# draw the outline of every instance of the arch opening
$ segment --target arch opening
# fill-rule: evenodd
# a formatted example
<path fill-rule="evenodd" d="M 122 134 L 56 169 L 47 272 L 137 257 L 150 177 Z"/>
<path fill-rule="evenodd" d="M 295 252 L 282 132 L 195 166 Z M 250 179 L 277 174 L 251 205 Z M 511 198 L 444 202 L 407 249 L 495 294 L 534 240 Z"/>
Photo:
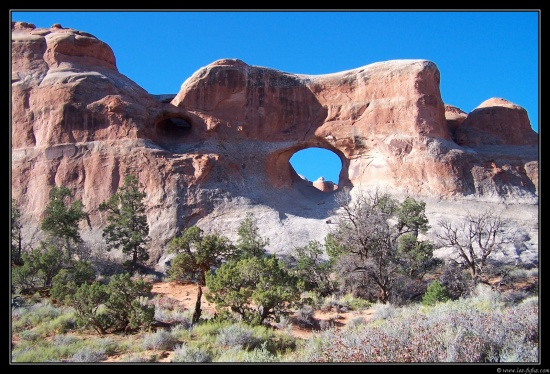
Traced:
<path fill-rule="evenodd" d="M 325 148 L 317 147 L 308 147 L 297 151 L 290 157 L 289 164 L 300 178 L 309 183 L 314 187 L 323 192 L 331 192 L 337 190 L 343 165 L 339 156 L 334 152 Z"/>
<path fill-rule="evenodd" d="M 156 124 L 156 128 L 157 134 L 163 137 L 170 138 L 179 138 L 183 137 L 187 135 L 191 132 L 191 125 L 189 121 L 185 119 L 181 118 L 177 118 L 167 118 L 160 121 Z"/>
<path fill-rule="evenodd" d="M 151 135 L 151 139 L 161 146 L 171 150 L 176 153 L 177 149 L 175 147 L 191 138 L 193 131 L 192 122 L 186 118 L 182 117 L 164 117 L 159 119 L 155 122 L 154 129 Z"/>

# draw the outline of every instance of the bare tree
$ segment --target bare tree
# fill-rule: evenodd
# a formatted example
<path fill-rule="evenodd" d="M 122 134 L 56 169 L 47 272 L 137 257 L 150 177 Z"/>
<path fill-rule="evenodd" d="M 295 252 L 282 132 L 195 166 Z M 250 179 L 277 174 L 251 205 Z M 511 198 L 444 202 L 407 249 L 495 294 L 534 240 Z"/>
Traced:
<path fill-rule="evenodd" d="M 439 241 L 439 246 L 451 248 L 456 256 L 453 260 L 469 270 L 472 277 L 474 287 L 480 282 L 488 283 L 482 279 L 484 272 L 488 263 L 488 258 L 505 244 L 509 242 L 503 235 L 503 230 L 505 222 L 498 213 L 487 210 L 481 213 L 475 214 L 468 212 L 466 216 L 460 223 L 453 225 L 449 220 L 443 219 L 438 222 L 441 230 L 434 234 Z"/>
<path fill-rule="evenodd" d="M 370 248 L 387 245 L 388 240 L 392 239 L 389 226 L 387 222 L 396 209 L 396 202 L 387 194 L 383 194 L 377 191 L 373 193 L 363 193 L 358 195 L 354 201 L 345 189 L 336 195 L 338 223 L 335 231 L 333 231 L 333 236 L 337 239 L 339 246 L 347 252 L 358 255 L 361 259 L 368 258 Z"/>
<path fill-rule="evenodd" d="M 342 285 L 355 294 L 371 299 L 376 299 L 386 304 L 398 292 L 397 285 L 402 283 L 406 279 L 414 279 L 421 280 L 426 271 L 436 265 L 436 261 L 433 257 L 433 246 L 427 241 L 418 241 L 418 232 L 424 233 L 430 228 L 425 213 L 425 203 L 408 197 L 401 203 L 387 193 L 375 192 L 362 192 L 353 199 L 344 190 L 336 195 L 337 208 L 336 214 L 338 219 L 336 225 L 330 234 L 334 248 L 329 251 L 333 257 L 337 257 L 335 269 L 342 281 Z"/>

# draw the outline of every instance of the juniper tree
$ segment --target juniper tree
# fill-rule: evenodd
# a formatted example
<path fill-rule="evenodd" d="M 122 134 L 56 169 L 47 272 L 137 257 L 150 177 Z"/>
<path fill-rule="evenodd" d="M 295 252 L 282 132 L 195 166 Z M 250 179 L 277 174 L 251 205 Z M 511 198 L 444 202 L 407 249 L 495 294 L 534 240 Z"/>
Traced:
<path fill-rule="evenodd" d="M 237 235 L 238 233 L 237 245 L 242 257 L 262 257 L 266 252 L 266 246 L 269 245 L 269 239 L 263 238 L 259 235 L 259 229 L 256 218 L 253 213 L 247 211 L 245 218 L 238 227 Z"/>
<path fill-rule="evenodd" d="M 334 259 L 325 256 L 325 248 L 322 243 L 316 240 L 310 240 L 307 245 L 300 247 L 296 247 L 291 254 L 290 259 L 293 263 L 289 266 L 295 274 L 302 279 L 307 290 L 317 290 L 323 297 L 332 293 L 337 289 L 332 276 Z"/>
<path fill-rule="evenodd" d="M 84 206 L 80 200 L 71 201 L 74 196 L 69 189 L 63 185 L 59 187 L 53 187 L 50 192 L 50 199 L 46 207 L 44 214 L 44 218 L 41 223 L 41 229 L 45 231 L 49 234 L 50 242 L 54 242 L 65 250 L 67 260 L 71 260 L 73 256 L 76 246 L 83 242 L 79 230 L 79 223 L 83 220 L 88 220 L 88 215 L 84 210 Z"/>
<path fill-rule="evenodd" d="M 198 285 L 204 286 L 206 273 L 220 266 L 223 261 L 235 255 L 236 249 L 234 245 L 226 237 L 216 234 L 205 234 L 203 230 L 196 226 L 193 226 L 182 231 L 181 235 L 174 237 L 168 244 L 168 252 L 176 255 L 171 262 L 169 273 L 171 278 L 175 280 L 197 280 Z"/>
<path fill-rule="evenodd" d="M 124 184 L 106 201 L 102 202 L 99 206 L 99 210 L 108 214 L 107 219 L 109 223 L 103 230 L 103 236 L 106 241 L 108 251 L 119 247 L 125 255 L 131 256 L 131 259 L 126 264 L 131 270 L 135 270 L 139 266 L 149 259 L 149 255 L 146 249 L 145 245 L 148 240 L 149 227 L 147 221 L 147 217 L 145 213 L 146 207 L 143 201 L 147 194 L 142 191 L 142 186 L 134 175 L 127 175 L 124 180 Z"/>
<path fill-rule="evenodd" d="M 206 299 L 216 304 L 216 308 L 221 312 L 227 308 L 233 312 L 239 314 L 245 322 L 253 324 L 262 324 L 264 320 L 271 319 L 278 321 L 282 315 L 287 314 L 294 304 L 300 298 L 300 291 L 298 285 L 299 279 L 295 276 L 289 274 L 282 262 L 273 255 L 266 257 L 253 257 L 230 261 L 224 264 L 214 273 L 207 273 L 206 278 L 206 284 L 208 288 Z"/>

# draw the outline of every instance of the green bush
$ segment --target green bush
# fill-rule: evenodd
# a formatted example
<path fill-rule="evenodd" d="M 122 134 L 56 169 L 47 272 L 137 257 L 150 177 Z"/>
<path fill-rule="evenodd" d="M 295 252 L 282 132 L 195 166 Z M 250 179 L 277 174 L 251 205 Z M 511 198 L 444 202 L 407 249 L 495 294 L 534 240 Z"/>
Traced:
<path fill-rule="evenodd" d="M 440 282 L 436 279 L 429 285 L 423 297 L 422 302 L 423 305 L 434 305 L 438 302 L 445 302 L 451 299 L 451 298 L 446 289 Z"/>
<path fill-rule="evenodd" d="M 62 269 L 52 278 L 52 287 L 50 291 L 50 296 L 53 301 L 63 303 L 67 295 L 75 293 L 77 287 L 84 283 L 91 283 L 95 278 L 95 272 L 90 262 L 86 261 L 79 262 L 75 262 L 70 268 Z"/>
<path fill-rule="evenodd" d="M 42 241 L 41 247 L 22 254 L 23 265 L 12 269 L 12 288 L 24 294 L 31 294 L 40 288 L 49 287 L 53 278 L 61 269 L 63 265 L 63 253 L 60 249 L 53 245 L 48 245 Z"/>
<path fill-rule="evenodd" d="M 90 284 L 84 283 L 76 289 L 76 293 L 67 295 L 65 300 L 67 304 L 75 308 L 78 323 L 82 326 L 92 328 L 101 335 L 107 333 L 109 329 L 116 331 L 130 332 L 142 328 L 149 327 L 154 318 L 155 306 L 148 303 L 151 293 L 152 285 L 141 279 L 133 281 L 129 274 L 114 275 L 108 284 L 104 285 L 97 282 Z"/>
<path fill-rule="evenodd" d="M 216 304 L 216 309 L 220 311 L 228 308 L 234 313 L 239 314 L 245 322 L 253 324 L 261 324 L 266 320 L 273 320 L 277 323 L 281 316 L 290 313 L 289 308 L 299 300 L 298 278 L 289 274 L 279 260 L 273 256 L 264 258 L 253 257 L 225 263 L 217 270 L 215 274 L 211 273 L 206 274 L 206 282 L 209 292 L 205 295 L 207 300 Z"/>

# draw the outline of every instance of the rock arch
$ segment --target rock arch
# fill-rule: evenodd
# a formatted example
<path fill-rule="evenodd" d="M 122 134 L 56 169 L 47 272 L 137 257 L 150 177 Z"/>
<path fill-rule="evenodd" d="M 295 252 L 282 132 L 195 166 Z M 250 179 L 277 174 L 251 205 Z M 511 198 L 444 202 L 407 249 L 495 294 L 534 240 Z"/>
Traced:
<path fill-rule="evenodd" d="M 311 141 L 310 142 L 300 143 L 275 151 L 268 155 L 266 162 L 266 167 L 267 175 L 271 185 L 277 188 L 291 187 L 295 184 L 300 183 L 304 181 L 291 165 L 290 159 L 295 153 L 308 148 L 323 148 L 336 154 L 339 158 L 342 165 L 338 180 L 333 182 L 338 184 L 339 188 L 351 185 L 348 175 L 348 171 L 350 160 L 346 157 L 342 151 L 328 143 L 323 143 Z"/>

